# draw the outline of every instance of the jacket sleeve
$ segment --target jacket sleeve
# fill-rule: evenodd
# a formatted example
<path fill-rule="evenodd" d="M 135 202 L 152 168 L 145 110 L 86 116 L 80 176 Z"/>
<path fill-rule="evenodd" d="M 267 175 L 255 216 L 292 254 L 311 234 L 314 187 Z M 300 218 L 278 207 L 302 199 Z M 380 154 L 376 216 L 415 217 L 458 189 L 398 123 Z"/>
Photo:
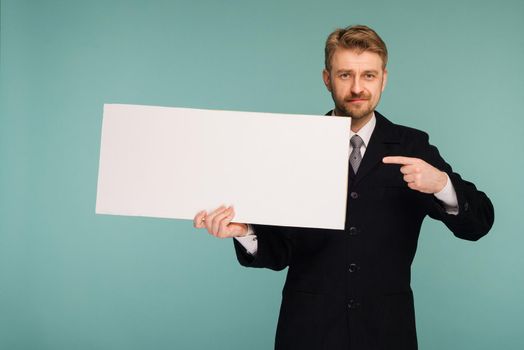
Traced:
<path fill-rule="evenodd" d="M 266 268 L 274 270 L 281 270 L 288 266 L 292 253 L 293 241 L 292 239 L 294 228 L 290 227 L 271 226 L 261 225 L 253 225 L 254 231 L 257 237 L 258 248 L 255 255 L 249 254 L 241 244 L 237 240 L 233 240 L 237 258 L 240 264 L 247 267 Z"/>
<path fill-rule="evenodd" d="M 427 162 L 442 171 L 447 173 L 452 183 L 457 195 L 459 210 L 458 215 L 447 214 L 445 210 L 441 204 L 432 194 L 427 197 L 428 215 L 434 219 L 442 221 L 453 233 L 456 237 L 467 240 L 476 241 L 488 233 L 492 226 L 494 221 L 494 209 L 490 200 L 484 192 L 478 190 L 474 184 L 462 179 L 460 175 L 454 172 L 449 164 L 444 161 L 436 147 L 430 144 L 428 135 L 423 132 L 422 143 L 419 147 L 424 150 L 422 158 Z"/>

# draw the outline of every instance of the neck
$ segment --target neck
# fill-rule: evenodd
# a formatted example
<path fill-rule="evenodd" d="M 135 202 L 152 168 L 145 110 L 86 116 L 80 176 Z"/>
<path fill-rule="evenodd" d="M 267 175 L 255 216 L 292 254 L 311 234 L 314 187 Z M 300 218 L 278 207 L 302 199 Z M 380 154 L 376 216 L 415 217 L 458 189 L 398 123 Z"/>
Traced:
<path fill-rule="evenodd" d="M 358 133 L 362 127 L 368 123 L 371 119 L 373 116 L 373 112 L 372 112 L 367 115 L 360 118 L 353 118 L 352 116 L 351 125 L 351 129 L 354 133 Z M 334 114 L 338 116 L 345 115 L 345 114 L 341 112 L 336 108 L 335 107 Z"/>

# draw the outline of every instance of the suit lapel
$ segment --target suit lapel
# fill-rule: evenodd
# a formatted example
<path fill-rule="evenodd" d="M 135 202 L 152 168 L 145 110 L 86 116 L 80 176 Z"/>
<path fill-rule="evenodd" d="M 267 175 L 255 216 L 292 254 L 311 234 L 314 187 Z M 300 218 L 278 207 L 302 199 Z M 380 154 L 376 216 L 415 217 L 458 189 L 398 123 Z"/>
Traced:
<path fill-rule="evenodd" d="M 357 184 L 382 162 L 383 157 L 390 155 L 391 147 L 400 143 L 400 136 L 395 132 L 393 124 L 379 113 L 375 110 L 376 124 L 363 158 L 355 179 L 355 184 Z"/>
<path fill-rule="evenodd" d="M 355 177 L 351 176 L 354 185 L 358 184 L 365 177 L 382 162 L 383 157 L 390 155 L 393 146 L 400 144 L 400 135 L 395 131 L 394 124 L 375 110 L 376 121 L 376 125 L 366 149 L 362 162 Z M 332 110 L 325 115 L 332 115 Z M 352 175 L 351 165 L 349 166 L 351 174 Z"/>

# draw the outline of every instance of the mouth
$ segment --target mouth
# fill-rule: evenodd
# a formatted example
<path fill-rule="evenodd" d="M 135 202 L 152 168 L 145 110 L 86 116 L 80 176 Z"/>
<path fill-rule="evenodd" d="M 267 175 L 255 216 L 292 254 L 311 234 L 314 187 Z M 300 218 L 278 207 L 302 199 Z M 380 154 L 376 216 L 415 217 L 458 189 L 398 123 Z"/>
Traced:
<path fill-rule="evenodd" d="M 351 100 L 347 100 L 347 102 L 352 103 L 360 103 L 368 100 L 366 99 L 349 99 Z"/>

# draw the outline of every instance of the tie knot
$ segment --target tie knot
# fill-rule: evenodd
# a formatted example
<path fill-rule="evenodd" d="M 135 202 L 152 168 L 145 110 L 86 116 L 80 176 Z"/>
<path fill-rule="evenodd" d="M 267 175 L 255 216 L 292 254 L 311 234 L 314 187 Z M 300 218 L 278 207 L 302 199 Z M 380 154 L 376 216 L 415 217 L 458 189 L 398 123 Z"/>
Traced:
<path fill-rule="evenodd" d="M 355 134 L 351 137 L 350 142 L 351 146 L 355 149 L 360 149 L 364 142 L 360 136 Z"/>

